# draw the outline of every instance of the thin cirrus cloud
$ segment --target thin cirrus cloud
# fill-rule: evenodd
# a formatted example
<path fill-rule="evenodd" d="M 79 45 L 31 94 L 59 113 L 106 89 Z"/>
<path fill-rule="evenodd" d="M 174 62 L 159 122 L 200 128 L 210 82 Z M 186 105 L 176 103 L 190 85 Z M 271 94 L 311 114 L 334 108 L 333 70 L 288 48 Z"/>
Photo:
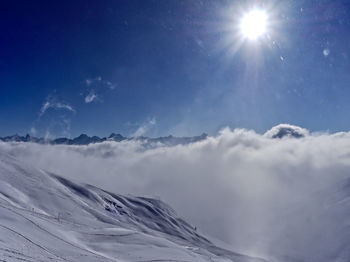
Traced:
<path fill-rule="evenodd" d="M 48 97 L 42 105 L 39 114 L 40 117 L 45 114 L 46 111 L 50 109 L 61 109 L 70 111 L 75 113 L 76 112 L 74 108 L 70 105 L 67 103 L 57 101 L 57 99 L 52 97 Z"/>
<path fill-rule="evenodd" d="M 92 89 L 85 97 L 84 101 L 86 102 L 84 103 L 90 103 L 94 101 L 98 98 L 97 95 L 96 95 L 94 90 Z"/>
<path fill-rule="evenodd" d="M 116 193 L 130 193 L 138 195 L 157 196 L 174 207 L 180 215 L 194 225 L 202 232 L 228 242 L 234 250 L 267 258 L 272 257 L 277 261 L 284 261 L 284 257 L 292 257 L 299 261 L 331 261 L 334 254 L 346 256 L 347 247 L 343 245 L 349 241 L 348 226 L 346 218 L 350 216 L 349 205 L 350 133 L 309 133 L 302 129 L 295 129 L 291 126 L 284 125 L 273 129 L 265 134 L 258 134 L 251 130 L 235 129 L 237 130 L 224 129 L 217 135 L 196 143 L 171 147 L 161 146 L 148 148 L 136 140 L 120 142 L 107 142 L 82 146 L 59 146 L 24 143 L 10 144 L 0 143 L 0 150 L 8 152 L 29 163 L 34 163 L 39 167 L 74 180 L 96 185 Z M 280 132 L 284 133 L 284 137 L 276 136 Z"/>
<path fill-rule="evenodd" d="M 88 90 L 87 94 L 84 97 L 85 104 L 86 103 L 90 103 L 96 101 L 102 101 L 102 100 L 97 98 L 102 98 L 105 92 L 109 90 L 114 90 L 117 86 L 111 82 L 107 80 L 102 79 L 102 78 L 103 77 L 99 76 L 95 78 L 89 78 L 84 81 L 85 84 Z"/>
<path fill-rule="evenodd" d="M 63 112 L 76 113 L 75 108 L 69 104 L 65 102 L 60 101 L 57 97 L 53 95 L 49 95 L 45 100 L 42 105 L 39 111 L 37 118 L 33 122 L 31 127 L 29 131 L 32 135 L 44 135 L 47 139 L 53 135 L 62 135 L 69 136 L 71 124 L 70 118 L 71 116 L 70 114 L 66 114 Z M 48 114 L 49 110 L 56 111 L 65 111 L 58 114 Z M 45 114 L 48 117 L 44 117 Z"/>
<path fill-rule="evenodd" d="M 157 122 L 155 117 L 153 117 L 149 119 L 137 128 L 131 135 L 133 137 L 139 137 L 145 135 L 152 130 L 155 126 Z"/>

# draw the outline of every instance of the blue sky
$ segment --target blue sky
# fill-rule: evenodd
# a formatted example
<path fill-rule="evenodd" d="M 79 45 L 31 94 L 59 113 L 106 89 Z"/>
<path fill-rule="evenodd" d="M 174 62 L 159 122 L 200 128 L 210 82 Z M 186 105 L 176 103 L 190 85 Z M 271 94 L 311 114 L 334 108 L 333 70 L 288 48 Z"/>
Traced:
<path fill-rule="evenodd" d="M 226 126 L 249 128 L 262 132 L 279 123 L 288 123 L 302 126 L 311 130 L 349 130 L 350 62 L 349 58 L 350 34 L 350 5 L 348 1 L 301 0 L 285 1 L 187 1 L 176 0 L 58 1 L 5 1 L 0 2 L 0 135 L 33 133 L 38 136 L 75 136 L 81 133 L 104 136 L 114 132 L 130 135 L 140 134 L 152 136 L 167 135 L 193 135 L 205 132 L 212 134 Z M 252 6 L 267 10 L 271 24 L 268 37 L 254 43 L 238 38 L 237 29 L 240 19 Z"/>

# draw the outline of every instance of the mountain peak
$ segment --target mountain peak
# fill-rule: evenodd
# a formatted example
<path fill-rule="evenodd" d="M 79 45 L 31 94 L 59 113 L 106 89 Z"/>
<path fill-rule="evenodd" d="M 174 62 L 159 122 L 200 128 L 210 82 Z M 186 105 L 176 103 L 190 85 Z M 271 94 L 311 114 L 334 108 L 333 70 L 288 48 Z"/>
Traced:
<path fill-rule="evenodd" d="M 110 140 L 117 141 L 119 142 L 123 140 L 127 139 L 127 138 L 118 133 L 119 134 L 114 133 L 110 133 L 112 134 L 107 138 Z"/>
<path fill-rule="evenodd" d="M 281 139 L 282 138 L 286 137 L 293 138 L 302 138 L 308 135 L 309 134 L 308 130 L 305 129 L 298 126 L 296 126 L 288 124 L 281 124 L 273 127 L 264 134 L 264 136 L 276 139 L 277 138 Z"/>

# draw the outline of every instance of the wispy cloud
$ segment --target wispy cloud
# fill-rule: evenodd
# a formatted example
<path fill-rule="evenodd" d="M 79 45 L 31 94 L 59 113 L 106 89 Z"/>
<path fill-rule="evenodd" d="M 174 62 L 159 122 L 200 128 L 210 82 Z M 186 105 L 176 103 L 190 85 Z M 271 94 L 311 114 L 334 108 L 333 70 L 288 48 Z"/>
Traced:
<path fill-rule="evenodd" d="M 57 98 L 49 96 L 42 105 L 41 110 L 40 108 L 39 116 L 40 116 L 44 115 L 47 110 L 52 109 L 60 109 L 67 110 L 73 112 L 75 112 L 75 110 L 72 106 L 67 103 L 57 101 Z"/>
<path fill-rule="evenodd" d="M 137 128 L 137 130 L 133 133 L 132 134 L 133 137 L 137 137 L 142 136 L 146 134 L 155 126 L 157 122 L 155 117 L 153 117 L 147 120 L 147 121 Z"/>
<path fill-rule="evenodd" d="M 107 87 L 112 90 L 114 90 L 116 87 L 117 86 L 109 81 L 107 81 L 105 82 Z"/>
<path fill-rule="evenodd" d="M 60 100 L 54 95 L 50 95 L 46 97 L 40 109 L 37 118 L 33 122 L 31 127 L 28 131 L 33 135 L 43 135 L 46 137 L 51 137 L 55 135 L 62 135 L 69 136 L 70 128 L 71 124 L 70 120 L 72 113 L 76 113 L 76 110 L 69 104 Z M 48 113 L 49 110 L 54 111 L 63 111 L 61 112 L 53 113 Z"/>
<path fill-rule="evenodd" d="M 90 90 L 90 91 L 86 96 L 84 100 L 85 100 L 85 103 L 90 103 L 94 101 L 98 98 L 93 89 Z"/>
<path fill-rule="evenodd" d="M 37 131 L 35 127 L 33 125 L 30 129 L 30 133 L 35 136 L 37 133 Z"/>
<path fill-rule="evenodd" d="M 116 89 L 116 84 L 112 83 L 111 81 L 105 80 L 100 76 L 97 76 L 99 77 L 85 79 L 85 81 L 84 82 L 87 88 L 87 93 L 84 97 L 85 104 L 86 103 L 90 103 L 97 100 L 99 98 L 102 98 L 107 91 Z M 99 99 L 99 102 L 103 100 Z"/>
<path fill-rule="evenodd" d="M 99 83 L 102 81 L 102 77 L 100 76 L 99 76 L 95 78 L 87 78 L 85 81 L 85 83 L 88 87 L 94 84 Z"/>

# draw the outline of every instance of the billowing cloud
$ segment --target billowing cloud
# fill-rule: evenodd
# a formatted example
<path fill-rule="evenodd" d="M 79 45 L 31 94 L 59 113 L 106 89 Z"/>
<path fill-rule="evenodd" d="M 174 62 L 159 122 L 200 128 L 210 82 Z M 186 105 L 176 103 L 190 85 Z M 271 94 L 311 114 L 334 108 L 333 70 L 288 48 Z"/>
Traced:
<path fill-rule="evenodd" d="M 108 142 L 83 146 L 56 146 L 25 143 L 13 144 L 0 143 L 0 149 L 47 170 L 60 174 L 68 178 L 102 187 L 110 191 L 140 195 L 157 196 L 170 204 L 185 218 L 197 226 L 198 230 L 227 242 L 232 249 L 248 254 L 269 258 L 273 261 L 345 261 L 349 257 L 348 244 L 349 238 L 348 221 L 350 205 L 350 191 L 349 187 L 350 175 L 350 133 L 322 134 L 308 134 L 299 140 L 287 136 L 283 139 L 273 139 L 250 130 L 236 129 L 237 130 L 224 129 L 216 136 L 197 143 L 172 147 L 159 146 L 148 150 L 136 141 Z"/>

